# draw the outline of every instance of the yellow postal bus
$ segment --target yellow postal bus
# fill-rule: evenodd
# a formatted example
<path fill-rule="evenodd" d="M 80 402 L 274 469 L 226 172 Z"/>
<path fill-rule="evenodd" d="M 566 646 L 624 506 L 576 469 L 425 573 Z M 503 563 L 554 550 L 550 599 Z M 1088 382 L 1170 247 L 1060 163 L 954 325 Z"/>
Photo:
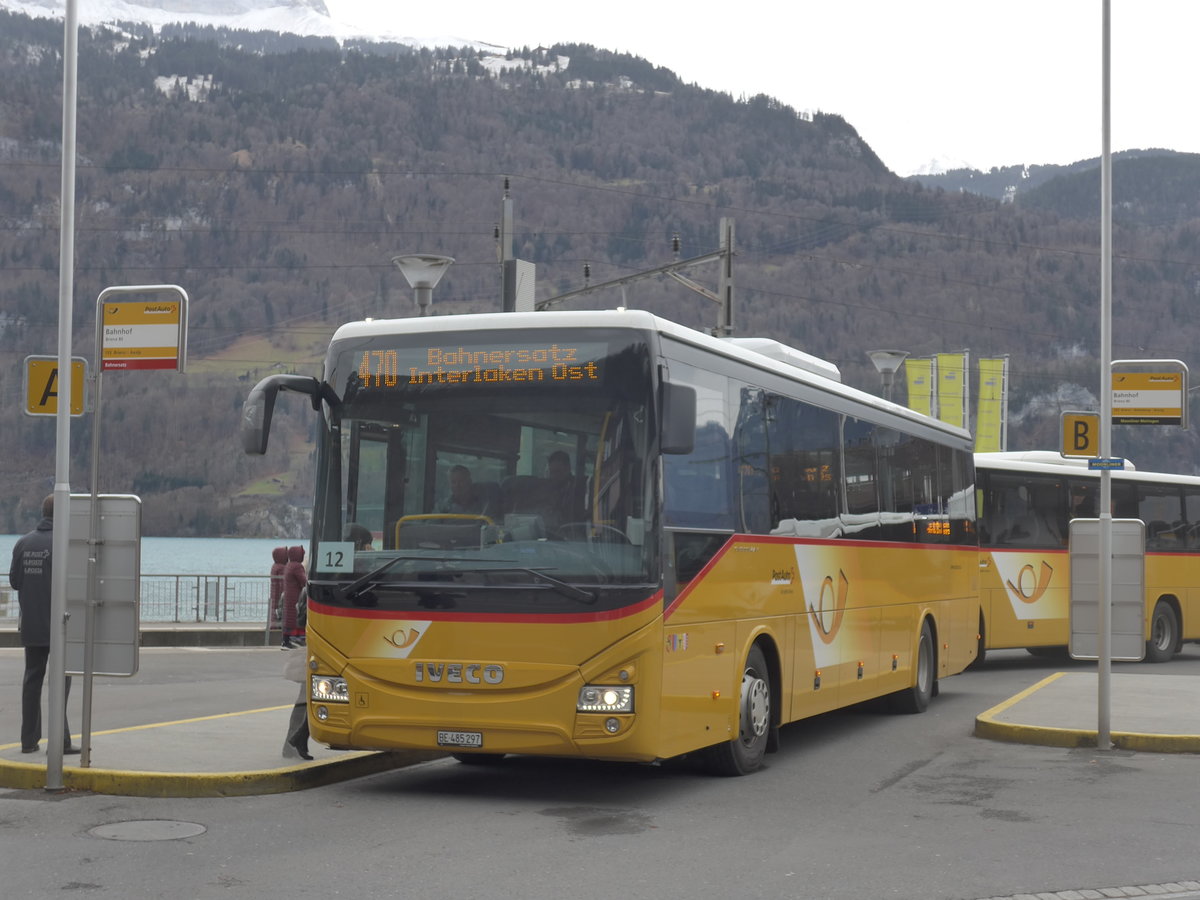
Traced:
<path fill-rule="evenodd" d="M 980 650 L 1006 648 L 1027 648 L 1036 655 L 1063 654 L 1070 637 L 1068 528 L 1071 518 L 1095 518 L 1098 514 L 1099 472 L 1088 471 L 1085 460 L 1068 460 L 1051 451 L 980 453 L 975 456 L 978 485 L 982 609 L 980 623 Z M 1180 650 L 1183 642 L 1200 640 L 1200 478 L 1126 470 L 1111 473 L 1112 516 L 1142 520 L 1146 523 L 1145 594 L 1146 660 L 1166 662 Z"/>
<path fill-rule="evenodd" d="M 473 763 L 513 753 L 650 761 L 700 752 L 714 771 L 735 775 L 757 770 L 785 723 L 885 695 L 901 710 L 923 711 L 943 677 L 959 672 L 975 658 L 979 604 L 971 444 L 969 434 L 842 385 L 836 367 L 768 340 L 718 339 L 636 310 L 425 317 L 344 324 L 331 341 L 321 378 L 277 374 L 258 383 L 245 404 L 243 438 L 247 453 L 264 453 L 278 391 L 307 393 L 318 413 L 317 478 L 308 596 L 309 715 L 313 738 L 336 748 L 444 750 Z"/>

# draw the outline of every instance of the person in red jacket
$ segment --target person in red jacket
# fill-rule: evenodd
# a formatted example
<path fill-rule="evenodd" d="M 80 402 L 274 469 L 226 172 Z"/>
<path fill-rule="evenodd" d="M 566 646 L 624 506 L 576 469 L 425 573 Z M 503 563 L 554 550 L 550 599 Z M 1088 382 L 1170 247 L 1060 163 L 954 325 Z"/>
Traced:
<path fill-rule="evenodd" d="M 270 570 L 269 618 L 268 625 L 272 627 L 282 622 L 282 607 L 283 573 L 287 560 L 287 547 L 277 547 L 272 550 L 273 563 Z"/>
<path fill-rule="evenodd" d="M 287 549 L 287 562 L 284 567 L 282 592 L 283 614 L 283 635 L 282 646 L 286 649 L 304 643 L 304 629 L 299 626 L 297 620 L 297 605 L 302 591 L 307 585 L 306 571 L 303 562 L 305 549 L 301 546 L 292 546 Z"/>

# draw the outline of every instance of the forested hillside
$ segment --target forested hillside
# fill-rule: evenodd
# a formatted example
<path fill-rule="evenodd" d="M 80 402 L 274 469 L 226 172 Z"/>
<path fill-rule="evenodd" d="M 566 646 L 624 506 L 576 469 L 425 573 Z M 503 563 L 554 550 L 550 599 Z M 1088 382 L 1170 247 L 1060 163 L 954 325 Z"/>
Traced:
<path fill-rule="evenodd" d="M 468 50 L 415 51 L 394 44 L 338 47 L 331 42 L 179 30 L 158 36 L 134 27 L 80 33 L 74 343 L 78 356 L 93 356 L 95 298 L 107 285 L 179 283 L 191 296 L 188 373 L 120 373 L 105 376 L 99 489 L 142 495 L 147 535 L 300 535 L 311 496 L 310 411 L 285 395 L 267 458 L 243 457 L 235 435 L 241 403 L 254 380 L 275 369 L 317 374 L 322 348 L 338 323 L 354 318 L 415 315 L 412 291 L 389 259 L 401 252 L 441 253 L 456 259 L 434 294 L 434 314 L 500 310 L 496 228 L 505 178 L 515 206 L 515 256 L 537 263 L 539 300 L 582 286 L 585 263 L 593 284 L 668 263 L 678 233 L 684 258 L 715 250 L 722 216 L 736 223 L 736 333 L 773 336 L 838 363 L 848 384 L 879 389 L 866 350 L 889 346 L 918 355 L 969 348 L 973 356 L 1009 354 L 1013 360 L 1010 448 L 1057 446 L 1059 410 L 1098 407 L 1099 218 L 1077 215 L 1078 195 L 1093 189 L 1084 179 L 1060 198 L 1045 184 L 1037 202 L 1008 204 L 981 195 L 928 188 L 890 173 L 847 121 L 834 114 L 806 117 L 768 97 L 734 98 L 684 83 L 652 62 L 581 45 L 527 50 L 501 68 Z M 23 416 L 19 403 L 24 356 L 57 350 L 62 25 L 0 13 L 0 389 L 9 400 L 0 410 L 5 467 L 0 495 L 0 531 L 24 531 L 53 482 L 54 422 Z M 1177 203 L 1177 215 L 1120 222 L 1115 239 L 1115 356 L 1194 358 L 1200 221 Z M 716 322 L 715 305 L 666 278 L 576 300 L 576 307 L 638 306 L 705 329 Z M 1200 453 L 1189 431 L 1122 428 L 1115 449 L 1146 467 L 1196 472 Z M 86 491 L 92 415 L 73 420 L 72 487 Z M 714 286 L 717 272 L 696 269 L 692 277 Z"/>
<path fill-rule="evenodd" d="M 1064 165 L 1016 165 L 993 168 L 986 172 L 972 169 L 958 169 L 940 173 L 909 176 L 909 180 L 927 187 L 952 192 L 969 192 L 1010 202 L 1050 209 L 1083 218 L 1094 218 L 1098 215 L 1100 158 L 1096 157 Z M 1200 215 L 1200 156 L 1167 150 L 1123 150 L 1112 154 L 1114 173 L 1114 212 L 1126 222 L 1139 221 L 1160 224 L 1164 221 L 1192 219 Z M 1075 197 L 1063 197 L 1063 184 L 1083 185 L 1084 189 L 1066 188 Z M 1172 207 L 1165 213 L 1159 206 L 1164 203 Z M 1052 184 L 1045 193 L 1039 189 Z"/>

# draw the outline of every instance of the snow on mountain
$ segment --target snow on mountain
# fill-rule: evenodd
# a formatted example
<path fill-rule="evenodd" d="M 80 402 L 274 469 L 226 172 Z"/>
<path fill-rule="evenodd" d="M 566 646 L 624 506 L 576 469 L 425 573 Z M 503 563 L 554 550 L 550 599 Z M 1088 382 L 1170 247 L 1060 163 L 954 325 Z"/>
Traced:
<path fill-rule="evenodd" d="M 968 162 L 963 160 L 955 159 L 934 157 L 906 174 L 915 176 L 924 175 L 936 175 L 958 170 L 975 168 Z"/>
<path fill-rule="evenodd" d="M 140 0 L 79 0 L 75 6 L 79 25 L 102 25 L 120 21 L 146 23 L 157 29 L 168 24 L 190 22 L 209 26 L 313 36 L 391 41 L 415 47 L 466 46 L 503 53 L 504 47 L 452 36 L 409 36 L 391 33 L 368 32 L 332 18 L 324 0 Z M 66 0 L 0 0 L 0 9 L 41 18 L 65 18 Z"/>

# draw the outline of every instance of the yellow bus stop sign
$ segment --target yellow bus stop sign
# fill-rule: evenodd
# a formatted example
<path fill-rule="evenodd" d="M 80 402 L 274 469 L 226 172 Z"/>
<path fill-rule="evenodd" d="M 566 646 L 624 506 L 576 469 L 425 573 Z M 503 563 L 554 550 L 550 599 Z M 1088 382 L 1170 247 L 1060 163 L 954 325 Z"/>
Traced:
<path fill-rule="evenodd" d="M 1060 455 L 1067 457 L 1095 458 L 1099 456 L 1100 444 L 1100 414 L 1092 412 L 1062 412 L 1062 418 Z"/>
<path fill-rule="evenodd" d="M 58 411 L 59 381 L 58 356 L 30 356 L 25 359 L 24 409 L 25 415 L 56 415 Z M 71 363 L 71 416 L 81 416 L 85 410 L 86 359 L 73 357 Z"/>

